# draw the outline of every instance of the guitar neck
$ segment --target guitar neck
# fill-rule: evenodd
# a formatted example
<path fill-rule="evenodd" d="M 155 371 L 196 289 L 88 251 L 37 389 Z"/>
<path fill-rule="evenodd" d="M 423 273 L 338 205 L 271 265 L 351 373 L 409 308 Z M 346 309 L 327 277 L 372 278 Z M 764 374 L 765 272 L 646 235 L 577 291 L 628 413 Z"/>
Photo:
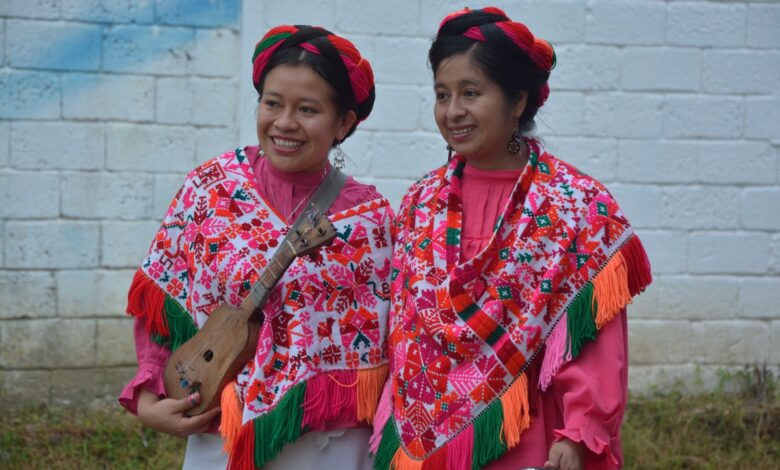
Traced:
<path fill-rule="evenodd" d="M 246 312 L 253 316 L 258 309 L 264 305 L 273 288 L 296 257 L 295 253 L 285 238 L 276 252 L 264 269 L 259 278 L 252 286 L 249 293 L 241 304 L 240 308 Z"/>

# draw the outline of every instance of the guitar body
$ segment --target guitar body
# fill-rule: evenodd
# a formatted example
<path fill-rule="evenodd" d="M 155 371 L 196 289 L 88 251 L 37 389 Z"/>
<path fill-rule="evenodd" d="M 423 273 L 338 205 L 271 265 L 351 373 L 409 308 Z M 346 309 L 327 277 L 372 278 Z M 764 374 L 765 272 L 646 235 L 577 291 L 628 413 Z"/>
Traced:
<path fill-rule="evenodd" d="M 166 392 L 170 398 L 179 399 L 184 398 L 196 391 L 200 392 L 201 403 L 186 413 L 191 416 L 198 415 L 219 405 L 222 388 L 235 377 L 255 353 L 262 319 L 253 319 L 250 314 L 242 309 L 228 305 L 222 305 L 213 311 L 204 325 L 196 335 L 173 352 L 166 366 L 164 380 Z"/>

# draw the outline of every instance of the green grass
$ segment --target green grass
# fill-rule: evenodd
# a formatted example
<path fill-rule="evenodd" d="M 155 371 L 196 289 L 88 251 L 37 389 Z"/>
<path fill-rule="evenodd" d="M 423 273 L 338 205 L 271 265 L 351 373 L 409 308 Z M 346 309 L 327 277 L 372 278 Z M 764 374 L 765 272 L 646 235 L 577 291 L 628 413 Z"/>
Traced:
<path fill-rule="evenodd" d="M 775 469 L 780 461 L 780 394 L 774 376 L 765 369 L 755 368 L 723 378 L 723 387 L 711 393 L 689 395 L 676 391 L 630 398 L 623 429 L 623 442 L 626 469 Z M 184 449 L 184 440 L 158 433 L 142 427 L 135 418 L 120 410 L 53 410 L 41 407 L 22 410 L 0 410 L 0 469 L 95 469 L 180 468 Z"/>
<path fill-rule="evenodd" d="M 183 439 L 162 434 L 142 427 L 136 418 L 120 410 L 54 410 L 41 407 L 21 410 L 1 410 L 0 415 L 0 469 L 38 469 L 45 468 L 68 469 L 125 469 L 156 468 L 163 469 L 180 468 L 185 444 Z"/>
<path fill-rule="evenodd" d="M 622 432 L 626 468 L 658 469 L 777 469 L 780 464 L 780 390 L 772 373 L 765 368 L 748 368 L 740 373 L 723 377 L 720 388 L 711 393 L 689 395 L 674 391 L 642 398 L 636 397 L 630 399 Z"/>

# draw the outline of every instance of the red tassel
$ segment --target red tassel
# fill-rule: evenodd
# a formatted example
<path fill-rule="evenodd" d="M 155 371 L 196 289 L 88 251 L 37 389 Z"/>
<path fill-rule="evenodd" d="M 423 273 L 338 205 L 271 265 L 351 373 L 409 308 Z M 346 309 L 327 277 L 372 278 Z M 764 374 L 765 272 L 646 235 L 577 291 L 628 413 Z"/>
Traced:
<path fill-rule="evenodd" d="M 542 361 L 541 357 L 544 357 L 544 345 L 540 351 L 538 351 L 526 370 L 525 373 L 527 375 L 529 411 L 532 417 L 536 417 L 538 414 L 539 394 L 539 380 Z"/>
<path fill-rule="evenodd" d="M 422 470 L 441 470 L 446 468 L 447 462 L 447 446 L 445 445 L 440 448 L 426 459 L 422 462 Z"/>
<path fill-rule="evenodd" d="M 255 470 L 254 449 L 255 438 L 254 429 L 254 422 L 253 420 L 246 423 L 243 427 L 233 447 L 233 452 L 230 454 L 228 468 L 230 470 Z"/>
<path fill-rule="evenodd" d="M 631 239 L 622 247 L 621 252 L 627 264 L 627 270 L 629 291 L 632 297 L 642 292 L 652 281 L 652 276 L 650 263 L 645 250 L 639 238 L 634 234 Z"/>
<path fill-rule="evenodd" d="M 147 331 L 151 334 L 156 334 L 165 337 L 170 336 L 167 320 L 164 310 L 165 294 L 156 284 L 156 283 L 145 274 L 142 269 L 138 269 L 135 275 L 128 293 L 128 300 L 127 313 L 133 316 L 140 317 L 144 319 Z"/>

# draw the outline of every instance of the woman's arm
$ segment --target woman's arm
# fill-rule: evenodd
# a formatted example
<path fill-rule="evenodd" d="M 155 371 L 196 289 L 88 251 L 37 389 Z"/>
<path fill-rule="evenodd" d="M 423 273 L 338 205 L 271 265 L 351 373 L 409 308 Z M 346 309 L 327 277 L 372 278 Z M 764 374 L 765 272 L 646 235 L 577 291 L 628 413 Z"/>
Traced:
<path fill-rule="evenodd" d="M 550 459 L 557 458 L 563 452 L 571 459 L 572 446 L 565 442 L 578 443 L 582 450 L 582 464 L 588 468 L 618 468 L 622 463 L 622 452 L 620 442 L 620 433 L 627 397 L 627 370 L 628 364 L 626 315 L 625 310 L 600 330 L 596 341 L 585 346 L 579 357 L 562 368 L 552 381 L 552 391 L 563 418 L 563 427 L 554 431 L 557 443 L 550 448 Z"/>

